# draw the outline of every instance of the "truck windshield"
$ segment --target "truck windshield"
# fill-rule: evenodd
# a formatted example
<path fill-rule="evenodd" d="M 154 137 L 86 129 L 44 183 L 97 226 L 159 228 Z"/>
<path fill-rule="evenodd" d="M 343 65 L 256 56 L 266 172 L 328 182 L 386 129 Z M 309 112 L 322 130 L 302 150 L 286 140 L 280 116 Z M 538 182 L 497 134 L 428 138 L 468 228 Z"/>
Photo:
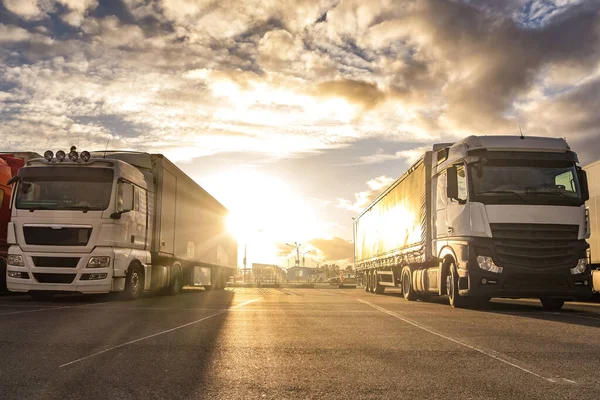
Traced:
<path fill-rule="evenodd" d="M 110 201 L 113 178 L 113 170 L 106 168 L 84 168 L 62 167 L 44 167 L 24 168 L 18 173 L 21 179 L 16 197 L 16 208 L 34 210 L 104 210 L 108 208 Z"/>
<path fill-rule="evenodd" d="M 491 204 L 506 204 L 515 203 L 520 204 L 524 203 L 546 205 L 583 205 L 575 165 L 568 163 L 545 163 L 541 162 L 525 164 L 515 164 L 515 161 L 502 161 L 494 160 L 485 165 L 477 165 L 471 166 L 471 190 L 475 201 Z"/>

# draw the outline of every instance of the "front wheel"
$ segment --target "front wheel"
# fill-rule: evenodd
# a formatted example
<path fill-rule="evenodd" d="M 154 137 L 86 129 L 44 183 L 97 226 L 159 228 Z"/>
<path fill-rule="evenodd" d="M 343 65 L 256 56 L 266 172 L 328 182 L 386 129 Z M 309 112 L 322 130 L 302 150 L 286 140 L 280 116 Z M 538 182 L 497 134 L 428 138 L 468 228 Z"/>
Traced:
<path fill-rule="evenodd" d="M 544 309 L 547 310 L 551 311 L 555 311 L 559 310 L 564 306 L 565 300 L 561 299 L 553 298 L 541 298 L 540 300 Z"/>
<path fill-rule="evenodd" d="M 168 288 L 168 294 L 172 296 L 177 295 L 180 291 L 182 286 L 181 283 L 181 275 L 179 270 L 177 269 Z"/>
<path fill-rule="evenodd" d="M 127 300 L 134 300 L 138 298 L 141 294 L 143 289 L 143 271 L 141 265 L 132 265 L 129 270 L 126 277 L 125 289 L 123 293 L 123 298 Z"/>
<path fill-rule="evenodd" d="M 465 297 L 461 297 L 459 294 L 458 281 L 458 273 L 454 264 L 450 265 L 450 272 L 446 278 L 446 287 L 450 305 L 454 308 L 463 308 L 469 306 L 469 299 Z"/>

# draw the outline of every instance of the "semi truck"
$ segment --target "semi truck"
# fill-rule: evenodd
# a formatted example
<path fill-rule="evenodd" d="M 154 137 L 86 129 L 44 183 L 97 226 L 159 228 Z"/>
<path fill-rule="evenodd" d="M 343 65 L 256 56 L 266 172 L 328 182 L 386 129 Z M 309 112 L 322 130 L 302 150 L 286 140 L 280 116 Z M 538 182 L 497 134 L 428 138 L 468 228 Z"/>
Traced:
<path fill-rule="evenodd" d="M 7 233 L 10 216 L 10 201 L 12 193 L 12 187 L 7 183 L 16 175 L 18 170 L 23 166 L 25 161 L 32 158 L 41 157 L 39 154 L 31 152 L 11 153 L 0 153 L 0 292 L 7 292 L 6 281 L 6 259 L 8 252 Z"/>
<path fill-rule="evenodd" d="M 585 204 L 589 197 L 586 173 L 578 164 L 578 158 L 564 139 L 538 137 L 484 136 L 470 136 L 455 143 L 436 144 L 384 191 L 354 219 L 355 262 L 358 275 L 366 291 L 379 294 L 384 292 L 386 287 L 399 287 L 407 301 L 446 294 L 452 307 L 482 306 L 492 298 L 539 298 L 545 309 L 561 309 L 565 301 L 590 298 L 592 290 L 591 270 L 586 256 L 590 226 Z"/>
<path fill-rule="evenodd" d="M 184 285 L 202 286 L 208 289 L 222 289 L 237 265 L 237 243 L 227 229 L 227 209 L 163 155 L 138 152 L 110 151 L 78 153 L 74 147 L 69 153 L 47 151 L 42 158 L 27 161 L 12 181 L 13 186 L 11 220 L 8 225 L 7 286 L 11 292 L 29 292 L 33 298 L 44 300 L 63 292 L 96 293 L 120 292 L 126 299 L 136 299 L 144 292 L 159 292 L 177 294 Z"/>
<path fill-rule="evenodd" d="M 589 262 L 591 266 L 592 272 L 593 289 L 595 293 L 595 298 L 600 300 L 600 211 L 600 160 L 583 167 L 588 176 L 589 194 L 589 199 L 587 202 L 591 233 L 588 241 L 590 245 L 589 254 Z"/>

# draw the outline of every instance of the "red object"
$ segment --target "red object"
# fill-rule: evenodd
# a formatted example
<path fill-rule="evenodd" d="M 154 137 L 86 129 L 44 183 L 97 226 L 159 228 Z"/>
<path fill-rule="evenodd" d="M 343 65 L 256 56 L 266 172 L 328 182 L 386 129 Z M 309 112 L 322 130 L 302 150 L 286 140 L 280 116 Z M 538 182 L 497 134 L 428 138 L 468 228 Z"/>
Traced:
<path fill-rule="evenodd" d="M 10 155 L 2 154 L 0 157 L 0 275 L 0 291 L 5 290 L 5 273 L 6 257 L 8 252 L 7 235 L 7 229 L 10 218 L 10 208 L 9 208 L 12 191 L 12 186 L 7 185 L 7 182 L 16 175 L 18 170 L 24 166 L 24 159 Z"/>

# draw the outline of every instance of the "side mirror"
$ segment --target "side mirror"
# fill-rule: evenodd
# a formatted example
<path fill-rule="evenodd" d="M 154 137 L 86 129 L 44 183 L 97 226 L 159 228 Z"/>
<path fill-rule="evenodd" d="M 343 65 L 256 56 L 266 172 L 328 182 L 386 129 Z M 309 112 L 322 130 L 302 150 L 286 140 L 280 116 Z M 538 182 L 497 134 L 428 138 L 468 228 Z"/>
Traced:
<path fill-rule="evenodd" d="M 14 175 L 7 183 L 7 186 L 9 186 L 15 183 L 20 181 L 21 179 L 18 175 Z"/>
<path fill-rule="evenodd" d="M 588 201 L 590 196 L 589 195 L 589 190 L 586 171 L 581 168 L 582 167 L 577 167 L 577 173 L 581 189 L 581 193 L 583 201 Z"/>
<path fill-rule="evenodd" d="M 458 199 L 458 180 L 457 171 L 456 167 L 452 166 L 447 169 L 447 198 L 452 199 Z"/>

